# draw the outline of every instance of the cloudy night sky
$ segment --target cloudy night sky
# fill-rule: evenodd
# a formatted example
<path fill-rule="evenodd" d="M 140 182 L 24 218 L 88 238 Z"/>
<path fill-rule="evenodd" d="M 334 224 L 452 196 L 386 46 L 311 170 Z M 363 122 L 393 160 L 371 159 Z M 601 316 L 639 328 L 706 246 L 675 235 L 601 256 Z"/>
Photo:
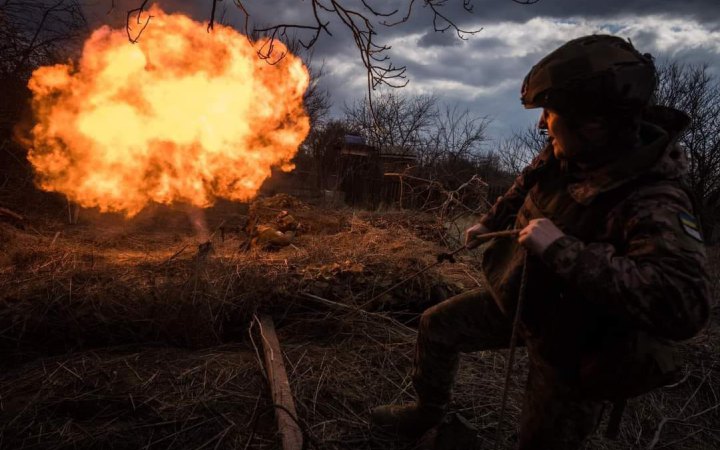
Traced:
<path fill-rule="evenodd" d="M 493 118 L 489 133 L 492 139 L 499 139 L 534 123 L 539 112 L 524 110 L 519 101 L 519 89 L 523 78 L 534 63 L 567 40 L 588 34 L 607 33 L 630 39 L 641 52 L 651 52 L 659 64 L 670 59 L 690 63 L 707 63 L 713 75 L 720 76 L 720 0 L 542 0 L 532 5 L 522 5 L 509 0 L 475 0 L 472 14 L 465 11 L 460 0 L 450 0 L 440 11 L 452 19 L 463 29 L 480 31 L 461 41 L 452 30 L 442 33 L 433 31 L 432 13 L 417 0 L 409 22 L 392 27 L 386 27 L 379 23 L 383 18 L 375 18 L 378 43 L 393 46 L 388 55 L 396 66 L 406 66 L 409 83 L 404 89 L 407 94 L 436 94 L 443 104 L 469 109 L 473 114 Z M 343 106 L 366 96 L 366 72 L 350 34 L 336 16 L 326 13 L 323 17 L 334 36 L 321 35 L 314 49 L 313 65 L 324 63 L 323 87 L 330 92 L 334 116 L 342 116 Z M 243 1 L 255 24 L 293 23 L 298 24 L 313 24 L 309 1 L 293 0 L 263 1 Z M 137 6 L 141 1 L 118 0 L 114 12 L 108 14 L 109 0 L 99 0 L 87 9 L 92 25 L 107 23 L 123 26 L 128 5 Z M 210 13 L 209 2 L 160 0 L 159 4 L 168 11 L 183 11 L 200 20 L 208 20 Z M 238 8 L 229 0 L 219 3 L 219 16 L 225 10 L 226 22 L 237 27 L 243 24 Z M 409 1 L 385 1 L 370 1 L 371 5 L 384 12 L 399 8 L 396 19 L 402 18 Z M 351 8 L 361 8 L 360 0 L 347 0 L 342 3 Z"/>

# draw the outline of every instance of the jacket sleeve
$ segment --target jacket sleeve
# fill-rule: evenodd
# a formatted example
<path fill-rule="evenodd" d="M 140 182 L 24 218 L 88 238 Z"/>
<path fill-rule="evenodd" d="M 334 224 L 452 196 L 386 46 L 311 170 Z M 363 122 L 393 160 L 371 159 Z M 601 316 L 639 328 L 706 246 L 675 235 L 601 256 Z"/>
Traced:
<path fill-rule="evenodd" d="M 490 230 L 503 230 L 512 224 L 516 215 L 523 203 L 527 194 L 536 182 L 537 177 L 540 171 L 553 159 L 552 154 L 552 147 L 548 144 L 520 174 L 514 181 L 512 185 L 504 195 L 498 198 L 490 210 L 478 221 Z"/>
<path fill-rule="evenodd" d="M 621 249 L 607 243 L 585 243 L 574 237 L 566 235 L 553 243 L 542 255 L 544 262 L 587 300 L 601 304 L 648 332 L 659 337 L 675 340 L 687 339 L 698 333 L 708 321 L 710 291 L 705 262 L 705 252 L 698 226 L 690 212 L 693 208 L 687 195 L 681 188 L 665 186 L 641 193 L 633 200 L 628 200 L 620 221 L 625 238 Z"/>

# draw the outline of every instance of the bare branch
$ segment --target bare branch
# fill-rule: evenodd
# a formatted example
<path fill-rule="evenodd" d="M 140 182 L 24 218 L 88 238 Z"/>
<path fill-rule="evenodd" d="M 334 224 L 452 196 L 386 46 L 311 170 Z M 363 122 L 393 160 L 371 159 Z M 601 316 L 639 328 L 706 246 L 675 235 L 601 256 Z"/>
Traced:
<path fill-rule="evenodd" d="M 240 0 L 234 0 L 234 4 L 241 10 L 244 16 L 244 34 L 248 36 L 250 35 L 249 26 L 249 22 L 250 16 L 242 1 Z"/>
<path fill-rule="evenodd" d="M 128 38 L 131 43 L 137 43 L 141 35 L 146 28 L 149 24 L 152 17 L 150 14 L 144 24 L 141 23 L 141 16 L 145 9 L 149 0 L 143 0 L 142 4 L 137 8 L 129 10 L 127 14 L 126 25 L 126 30 Z M 142 26 L 140 30 L 135 37 L 132 37 L 131 30 L 131 18 L 134 13 L 137 13 L 137 24 Z"/>
<path fill-rule="evenodd" d="M 351 2 L 344 0 L 310 0 L 314 23 L 282 23 L 250 29 L 249 24 L 250 15 L 243 0 L 233 0 L 235 5 L 241 10 L 245 18 L 244 29 L 247 35 L 266 35 L 271 41 L 259 51 L 259 55 L 270 62 L 276 62 L 284 56 L 275 57 L 271 54 L 275 47 L 272 41 L 276 39 L 286 39 L 290 30 L 310 32 L 309 37 L 299 39 L 304 48 L 309 49 L 314 45 L 322 34 L 332 35 L 328 27 L 331 20 L 336 19 L 349 30 L 367 72 L 367 87 L 370 92 L 382 84 L 392 87 L 404 87 L 407 83 L 405 66 L 395 66 L 387 55 L 390 45 L 376 43 L 377 33 L 375 19 L 383 19 L 378 23 L 388 28 L 408 21 L 412 13 L 417 0 L 407 0 L 405 14 L 398 18 L 399 8 L 384 12 L 372 5 L 369 0 L 361 0 L 360 4 L 350 6 Z M 444 12 L 449 0 L 423 0 L 422 5 L 432 10 L 434 31 L 443 32 L 452 29 L 460 39 L 466 39 L 470 35 L 480 32 L 483 28 L 473 29 L 466 29 L 459 26 L 456 21 Z M 137 13 L 138 24 L 149 0 L 143 0 L 140 6 L 128 12 L 128 37 L 131 42 L 136 42 L 142 32 L 149 25 L 150 16 L 134 38 L 130 32 L 130 18 Z M 215 22 L 217 0 L 213 0 L 210 15 L 208 30 L 212 30 Z M 463 0 L 463 9 L 468 13 L 475 11 L 471 0 Z M 524 1 L 512 0 L 527 5 L 536 3 L 540 0 L 530 0 Z"/>
<path fill-rule="evenodd" d="M 512 136 L 502 141 L 499 146 L 498 152 L 498 156 L 503 169 L 514 175 L 518 175 L 547 144 L 547 137 L 545 131 L 532 126 L 519 131 L 513 132 Z"/>
<path fill-rule="evenodd" d="M 212 5 L 210 17 L 207 28 L 207 32 L 209 32 L 214 29 L 215 17 L 216 11 L 216 7 L 219 0 L 212 0 Z"/>

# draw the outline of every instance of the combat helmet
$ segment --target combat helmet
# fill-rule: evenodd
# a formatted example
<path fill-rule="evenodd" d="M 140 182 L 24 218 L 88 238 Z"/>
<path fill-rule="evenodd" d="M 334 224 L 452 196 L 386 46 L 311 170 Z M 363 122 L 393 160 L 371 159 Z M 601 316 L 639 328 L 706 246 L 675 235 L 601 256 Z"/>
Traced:
<path fill-rule="evenodd" d="M 569 41 L 539 61 L 526 76 L 521 91 L 521 101 L 526 109 L 546 107 L 565 112 L 604 114 L 640 112 L 648 103 L 655 89 L 657 81 L 657 75 L 652 56 L 638 52 L 631 43 L 615 36 L 605 35 L 591 35 Z"/>

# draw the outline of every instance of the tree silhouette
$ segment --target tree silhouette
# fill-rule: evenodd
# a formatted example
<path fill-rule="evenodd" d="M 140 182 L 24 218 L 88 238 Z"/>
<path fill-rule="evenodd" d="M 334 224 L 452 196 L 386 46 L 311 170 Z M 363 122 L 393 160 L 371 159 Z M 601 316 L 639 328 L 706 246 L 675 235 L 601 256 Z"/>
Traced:
<path fill-rule="evenodd" d="M 671 62 L 659 67 L 659 81 L 656 96 L 658 104 L 675 108 L 687 113 L 691 119 L 688 127 L 678 141 L 686 153 L 689 163 L 689 180 L 690 186 L 698 202 L 699 213 L 707 241 L 716 241 L 716 229 L 720 214 L 720 80 L 708 70 L 707 66 Z"/>

